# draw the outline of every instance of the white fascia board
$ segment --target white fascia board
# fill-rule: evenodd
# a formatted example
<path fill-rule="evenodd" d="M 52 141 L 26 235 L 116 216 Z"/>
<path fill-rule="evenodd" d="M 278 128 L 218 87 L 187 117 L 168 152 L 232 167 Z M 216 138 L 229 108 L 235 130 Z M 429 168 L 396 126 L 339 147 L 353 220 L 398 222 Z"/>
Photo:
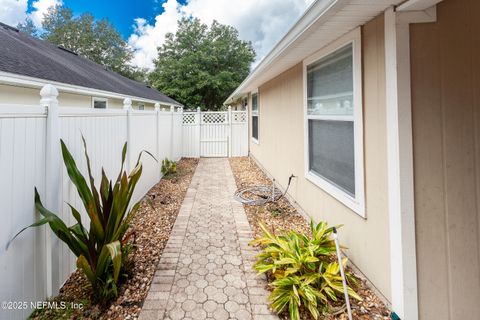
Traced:
<path fill-rule="evenodd" d="M 257 76 L 261 74 L 270 66 L 274 63 L 276 59 L 284 53 L 284 51 L 290 47 L 292 43 L 300 37 L 314 23 L 321 18 L 329 14 L 335 6 L 349 1 L 343 0 L 317 0 L 312 3 L 292 27 L 265 57 L 250 74 L 230 96 L 226 100 L 223 104 L 228 104 L 239 95 L 245 93 L 244 90 Z"/>
<path fill-rule="evenodd" d="M 134 100 L 149 103 L 158 103 L 170 105 L 170 103 L 153 100 L 140 97 L 132 96 L 101 90 L 79 86 L 53 81 L 32 77 L 0 71 L 0 84 L 6 84 L 26 87 L 35 88 L 41 88 L 47 84 L 52 84 L 60 91 L 70 93 L 100 97 L 120 99 L 130 98 Z M 174 104 L 177 106 L 182 106 L 178 104 Z"/>
<path fill-rule="evenodd" d="M 436 5 L 438 3 L 444 0 L 409 0 L 399 5 L 396 9 L 396 11 L 421 11 Z"/>

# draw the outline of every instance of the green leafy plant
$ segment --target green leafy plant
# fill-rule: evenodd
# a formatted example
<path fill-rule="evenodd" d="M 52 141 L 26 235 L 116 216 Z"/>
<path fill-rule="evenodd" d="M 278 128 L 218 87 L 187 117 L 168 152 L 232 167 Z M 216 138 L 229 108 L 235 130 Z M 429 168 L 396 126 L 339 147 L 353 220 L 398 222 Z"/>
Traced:
<path fill-rule="evenodd" d="M 273 217 L 277 217 L 281 215 L 283 213 L 283 209 L 282 208 L 278 203 L 279 202 L 270 202 L 272 203 L 268 203 L 266 207 L 267 209 Z"/>
<path fill-rule="evenodd" d="M 74 225 L 69 227 L 55 214 L 44 207 L 37 190 L 35 187 L 35 206 L 43 218 L 18 232 L 10 242 L 29 227 L 36 227 L 48 223 L 55 235 L 67 245 L 77 258 L 77 267 L 81 269 L 92 286 L 93 300 L 104 302 L 116 296 L 118 282 L 132 246 L 126 243 L 133 233 L 126 234 L 129 225 L 141 202 L 134 203 L 130 208 L 130 203 L 134 190 L 142 172 L 141 153 L 133 170 L 128 174 L 124 169 L 127 147 L 127 143 L 123 145 L 121 167 L 119 175 L 114 183 L 108 179 L 103 169 L 101 183 L 98 190 L 95 185 L 91 170 L 90 161 L 85 140 L 82 135 L 88 172 L 89 184 L 79 170 L 71 154 L 62 139 L 61 146 L 64 163 L 71 181 L 75 185 L 89 219 L 89 230 L 84 225 L 79 211 L 69 204 L 72 214 L 76 221 Z"/>
<path fill-rule="evenodd" d="M 326 222 L 321 222 L 316 225 L 311 221 L 310 226 L 312 235 L 308 236 L 295 231 L 281 232 L 277 235 L 269 231 L 264 224 L 259 223 L 264 235 L 252 241 L 252 244 L 259 244 L 263 249 L 253 267 L 260 273 L 267 273 L 274 279 L 271 283 L 273 290 L 269 298 L 272 307 L 276 312 L 281 313 L 287 308 L 292 320 L 300 319 L 300 307 L 304 306 L 316 320 L 320 315 L 320 309 L 327 312 L 330 305 L 343 299 L 343 287 L 339 264 L 335 260 L 335 244 L 331 237 L 334 228 L 329 228 Z M 351 297 L 360 300 L 362 299 L 349 285 L 348 292 Z M 345 272 L 349 284 L 356 285 L 356 281 L 352 274 Z M 342 264 L 347 265 L 346 257 Z"/>
<path fill-rule="evenodd" d="M 174 161 L 170 160 L 167 158 L 165 158 L 162 162 L 161 171 L 164 176 L 169 176 L 167 175 L 175 174 L 177 171 L 177 163 Z"/>

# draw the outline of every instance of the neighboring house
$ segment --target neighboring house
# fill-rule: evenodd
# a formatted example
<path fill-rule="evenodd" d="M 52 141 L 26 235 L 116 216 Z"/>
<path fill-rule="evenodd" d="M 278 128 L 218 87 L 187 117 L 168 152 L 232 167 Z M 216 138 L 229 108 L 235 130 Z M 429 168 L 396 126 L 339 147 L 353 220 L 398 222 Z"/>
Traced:
<path fill-rule="evenodd" d="M 227 100 L 226 104 L 248 96 L 250 116 L 250 153 L 284 188 L 290 173 L 298 176 L 288 192 L 302 210 L 317 220 L 327 220 L 331 225 L 344 224 L 340 232 L 341 241 L 348 247 L 347 255 L 392 305 L 392 310 L 405 320 L 478 319 L 480 312 L 480 24 L 480 1 L 462 0 L 317 0 Z"/>
<path fill-rule="evenodd" d="M 59 92 L 59 105 L 73 107 L 112 108 L 122 108 L 124 98 L 130 98 L 134 109 L 144 110 L 153 109 L 155 103 L 159 103 L 161 108 L 167 109 L 171 106 L 181 106 L 181 104 L 158 91 L 144 84 L 129 79 L 109 70 L 98 64 L 73 52 L 45 41 L 33 37 L 5 24 L 0 23 L 0 104 L 38 105 L 40 99 L 39 90 L 42 86 L 48 83 L 55 85 Z"/>

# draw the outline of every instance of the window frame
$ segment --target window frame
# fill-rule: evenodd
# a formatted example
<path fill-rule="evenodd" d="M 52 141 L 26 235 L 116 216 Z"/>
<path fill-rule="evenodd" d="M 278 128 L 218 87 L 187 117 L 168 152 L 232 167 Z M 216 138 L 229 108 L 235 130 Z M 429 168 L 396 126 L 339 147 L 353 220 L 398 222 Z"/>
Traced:
<path fill-rule="evenodd" d="M 363 120 L 362 64 L 361 45 L 361 27 L 355 29 L 303 60 L 303 89 L 304 111 L 304 174 L 306 179 L 329 194 L 362 217 L 366 219 L 365 210 L 364 177 Z M 348 121 L 349 116 L 352 118 L 354 131 L 354 150 L 355 190 L 355 196 L 351 195 L 323 177 L 316 173 L 310 170 L 309 143 L 309 119 L 326 120 L 341 120 Z M 353 116 L 335 115 L 308 115 L 307 76 L 307 67 L 321 59 L 351 44 L 352 45 L 353 57 L 353 104 L 354 102 Z"/>
<path fill-rule="evenodd" d="M 94 109 L 100 110 L 104 109 L 108 109 L 108 98 L 96 97 L 92 97 L 91 103 L 91 107 Z M 105 108 L 95 108 L 95 101 L 104 102 L 105 102 Z"/>
<path fill-rule="evenodd" d="M 258 89 L 254 90 L 256 91 L 251 92 L 251 108 L 252 128 L 251 139 L 254 143 L 258 145 L 259 143 L 259 125 L 260 113 L 259 94 Z M 257 117 L 257 136 L 256 139 L 253 135 L 253 117 Z M 254 111 L 253 108 L 253 96 L 256 95 L 257 99 L 257 110 Z"/>
<path fill-rule="evenodd" d="M 140 102 L 140 103 L 137 104 L 137 109 L 141 111 L 145 110 L 145 103 Z"/>

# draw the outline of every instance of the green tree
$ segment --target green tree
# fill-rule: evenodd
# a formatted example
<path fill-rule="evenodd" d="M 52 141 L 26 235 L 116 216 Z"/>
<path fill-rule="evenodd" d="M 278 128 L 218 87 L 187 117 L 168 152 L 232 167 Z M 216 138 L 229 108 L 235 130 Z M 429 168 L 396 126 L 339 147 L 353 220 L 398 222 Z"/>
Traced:
<path fill-rule="evenodd" d="M 78 54 L 88 58 L 104 66 L 113 71 L 137 80 L 142 80 L 142 71 L 137 69 L 129 64 L 133 54 L 127 43 L 111 23 L 106 19 L 97 20 L 89 13 L 85 13 L 75 17 L 71 9 L 64 6 L 56 6 L 50 8 L 43 18 L 42 25 L 43 31 L 41 38 L 57 45 L 61 46 Z"/>
<path fill-rule="evenodd" d="M 27 17 L 23 23 L 19 23 L 17 26 L 17 29 L 32 36 L 37 37 L 38 35 L 38 30 L 36 26 L 34 24 L 32 20 L 28 17 Z"/>
<path fill-rule="evenodd" d="M 158 50 L 158 57 L 155 61 L 155 68 L 149 77 L 151 84 L 160 91 L 189 107 L 200 107 L 204 109 L 216 110 L 220 108 L 227 97 L 241 82 L 249 73 L 251 64 L 255 58 L 255 53 L 250 42 L 240 40 L 238 32 L 234 27 L 220 24 L 215 20 L 210 27 L 198 20 L 184 18 L 178 22 L 178 29 L 175 34 L 167 33 L 165 43 Z"/>

